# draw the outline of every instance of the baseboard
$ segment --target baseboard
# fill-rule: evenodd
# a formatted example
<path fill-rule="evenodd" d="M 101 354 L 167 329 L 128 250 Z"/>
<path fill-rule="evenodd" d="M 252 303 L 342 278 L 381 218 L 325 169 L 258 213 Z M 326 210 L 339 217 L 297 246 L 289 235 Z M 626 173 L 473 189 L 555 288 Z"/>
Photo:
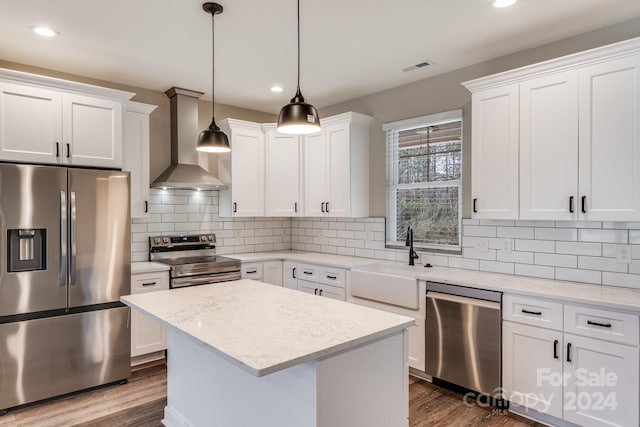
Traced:
<path fill-rule="evenodd" d="M 163 351 L 154 352 L 134 357 L 132 357 L 131 362 L 131 366 L 134 367 L 152 362 L 166 358 L 164 349 Z"/>

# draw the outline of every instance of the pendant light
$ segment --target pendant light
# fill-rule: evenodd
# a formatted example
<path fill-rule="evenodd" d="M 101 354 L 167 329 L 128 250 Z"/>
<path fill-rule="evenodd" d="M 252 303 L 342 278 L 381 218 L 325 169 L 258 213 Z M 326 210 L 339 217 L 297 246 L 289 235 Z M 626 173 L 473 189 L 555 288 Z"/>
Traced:
<path fill-rule="evenodd" d="M 214 116 L 215 104 L 214 92 L 215 86 L 215 44 L 214 21 L 214 15 L 223 13 L 223 7 L 217 3 L 208 2 L 201 5 L 204 11 L 211 14 L 212 32 L 212 121 L 208 128 L 200 133 L 197 145 L 195 150 L 212 153 L 221 153 L 230 151 L 230 147 L 227 135 L 221 131 L 215 121 L 215 114 Z"/>
<path fill-rule="evenodd" d="M 297 61 L 297 88 L 295 96 L 291 99 L 289 104 L 285 105 L 281 110 L 279 114 L 277 130 L 282 133 L 289 134 L 308 134 L 320 131 L 320 122 L 318 113 L 316 109 L 313 105 L 307 103 L 300 90 L 300 0 L 297 0 L 297 34 L 298 40 Z"/>

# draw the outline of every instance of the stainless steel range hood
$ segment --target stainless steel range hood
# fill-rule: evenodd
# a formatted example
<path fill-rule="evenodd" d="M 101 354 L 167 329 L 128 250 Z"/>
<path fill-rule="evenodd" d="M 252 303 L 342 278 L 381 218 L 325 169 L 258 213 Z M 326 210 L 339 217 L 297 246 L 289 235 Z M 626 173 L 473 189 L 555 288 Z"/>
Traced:
<path fill-rule="evenodd" d="M 164 92 L 170 99 L 171 139 L 171 165 L 151 184 L 151 188 L 188 189 L 211 190 L 220 189 L 226 185 L 198 165 L 198 154 L 196 147 L 199 133 L 198 126 L 198 100 L 204 93 L 180 88 L 174 87 Z"/>

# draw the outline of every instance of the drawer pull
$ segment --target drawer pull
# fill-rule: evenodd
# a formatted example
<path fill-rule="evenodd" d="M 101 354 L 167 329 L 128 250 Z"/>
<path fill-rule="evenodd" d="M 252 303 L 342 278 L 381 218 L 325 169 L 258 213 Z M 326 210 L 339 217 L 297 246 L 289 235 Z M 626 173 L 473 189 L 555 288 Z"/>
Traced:
<path fill-rule="evenodd" d="M 314 293 L 314 295 L 317 295 L 318 293 L 318 288 L 315 288 Z"/>
<path fill-rule="evenodd" d="M 569 343 L 567 345 L 567 357 L 566 361 L 570 363 L 572 362 L 571 355 L 571 351 L 572 345 L 573 344 Z"/>
<path fill-rule="evenodd" d="M 559 358 L 558 353 L 558 346 L 559 342 L 556 338 L 556 340 L 554 340 L 554 359 L 558 359 Z"/>
<path fill-rule="evenodd" d="M 321 288 L 319 291 L 319 296 L 322 296 L 323 291 Z"/>
<path fill-rule="evenodd" d="M 522 313 L 533 315 L 540 316 L 542 315 L 542 312 L 538 311 L 532 311 L 524 309 L 521 309 Z"/>
<path fill-rule="evenodd" d="M 587 324 L 590 325 L 597 326 L 607 328 L 611 328 L 613 324 L 609 323 L 604 323 L 596 322 L 589 320 L 588 319 Z"/>
<path fill-rule="evenodd" d="M 302 272 L 306 275 L 312 275 L 313 273 L 308 271 L 304 271 Z"/>
<path fill-rule="evenodd" d="M 256 274 L 257 272 L 257 270 L 250 270 L 246 271 L 246 274 Z"/>
<path fill-rule="evenodd" d="M 326 275 L 328 276 L 326 276 L 328 279 L 335 280 L 337 279 L 337 276 Z"/>
<path fill-rule="evenodd" d="M 296 275 L 296 269 L 295 266 L 292 270 L 292 278 L 296 279 L 297 278 Z"/>
<path fill-rule="evenodd" d="M 145 287 L 157 285 L 156 284 L 155 280 L 154 282 L 150 282 L 142 283 L 142 286 Z"/>

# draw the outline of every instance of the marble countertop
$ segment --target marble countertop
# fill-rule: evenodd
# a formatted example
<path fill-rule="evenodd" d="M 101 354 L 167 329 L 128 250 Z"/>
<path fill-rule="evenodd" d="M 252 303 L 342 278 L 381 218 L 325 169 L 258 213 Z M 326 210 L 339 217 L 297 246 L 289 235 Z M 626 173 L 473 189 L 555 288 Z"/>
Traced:
<path fill-rule="evenodd" d="M 437 267 L 426 268 L 422 266 L 411 267 L 403 263 L 391 262 L 379 262 L 351 269 L 354 270 L 367 271 L 382 274 L 393 274 L 442 283 L 510 293 L 555 299 L 571 302 L 586 304 L 592 304 L 604 307 L 640 312 L 640 290 L 627 288 L 580 283 L 485 272 L 443 267 Z"/>
<path fill-rule="evenodd" d="M 121 298 L 122 302 L 158 320 L 167 326 L 190 336 L 230 362 L 256 376 L 263 376 L 305 362 L 322 358 L 355 346 L 392 334 L 415 324 L 414 318 L 394 314 L 361 306 L 249 280 L 227 282 L 125 296 Z"/>
<path fill-rule="evenodd" d="M 134 274 L 148 273 L 162 271 L 167 271 L 170 269 L 168 265 L 160 263 L 154 262 L 131 262 L 131 273 Z"/>
<path fill-rule="evenodd" d="M 318 264 L 334 267 L 350 269 L 359 266 L 375 263 L 374 259 L 311 252 L 289 251 L 280 251 L 276 252 L 269 252 L 247 253 L 234 254 L 224 255 L 227 257 L 237 259 L 243 262 L 258 262 L 274 260 L 288 260 L 298 262 Z"/>

